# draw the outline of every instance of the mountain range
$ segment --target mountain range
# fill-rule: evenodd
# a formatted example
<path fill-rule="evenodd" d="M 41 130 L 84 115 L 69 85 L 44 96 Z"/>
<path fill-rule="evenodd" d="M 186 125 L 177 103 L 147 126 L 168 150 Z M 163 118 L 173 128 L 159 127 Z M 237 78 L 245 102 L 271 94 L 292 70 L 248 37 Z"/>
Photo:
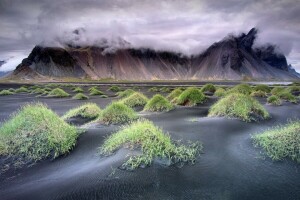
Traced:
<path fill-rule="evenodd" d="M 69 77 L 83 79 L 87 78 L 96 80 L 99 79 L 132 80 L 246 80 L 292 80 L 299 79 L 300 75 L 288 64 L 285 56 L 277 51 L 274 45 L 267 45 L 260 47 L 253 47 L 258 32 L 256 28 L 252 28 L 247 34 L 243 33 L 237 36 L 231 35 L 226 37 L 222 40 L 213 44 L 203 52 L 192 56 L 188 56 L 178 53 L 141 48 L 138 49 L 130 47 L 130 43 L 125 42 L 122 48 L 106 51 L 110 47 L 104 44 L 101 46 L 77 46 L 68 44 L 63 47 L 53 47 L 35 46 L 29 56 L 23 60 L 9 77 L 13 79 L 41 79 L 62 78 Z"/>

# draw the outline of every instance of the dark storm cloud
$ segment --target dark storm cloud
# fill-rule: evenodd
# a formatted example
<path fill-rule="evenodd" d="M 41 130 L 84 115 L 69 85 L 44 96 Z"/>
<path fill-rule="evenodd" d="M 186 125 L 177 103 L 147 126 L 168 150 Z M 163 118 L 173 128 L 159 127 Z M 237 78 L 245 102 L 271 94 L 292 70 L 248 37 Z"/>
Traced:
<path fill-rule="evenodd" d="M 67 0 L 35 0 L 0 0 L 0 59 L 10 60 L 2 69 L 12 69 L 23 58 L 27 56 L 36 44 L 43 44 L 49 46 L 59 46 L 65 43 L 74 43 L 82 45 L 102 45 L 104 37 L 113 48 L 120 48 L 123 44 L 121 38 L 125 39 L 134 47 L 148 47 L 156 49 L 177 51 L 189 55 L 199 53 L 213 43 L 223 38 L 228 34 L 237 34 L 248 31 L 253 27 L 258 27 L 260 31 L 257 41 L 258 46 L 267 43 L 275 43 L 281 51 L 288 55 L 288 59 L 300 72 L 300 3 L 296 0 L 263 0 L 259 1 L 253 0 L 244 1 L 236 0 L 221 1 L 217 0 L 164 0 L 160 1 L 146 0 Z M 76 29 L 82 30 L 77 34 L 72 33 Z"/>

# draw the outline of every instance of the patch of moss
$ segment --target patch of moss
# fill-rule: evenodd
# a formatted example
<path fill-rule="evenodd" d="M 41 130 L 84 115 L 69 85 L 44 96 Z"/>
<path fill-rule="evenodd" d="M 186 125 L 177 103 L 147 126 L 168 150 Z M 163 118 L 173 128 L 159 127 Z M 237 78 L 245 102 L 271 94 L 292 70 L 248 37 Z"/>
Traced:
<path fill-rule="evenodd" d="M 59 116 L 49 109 L 44 104 L 39 103 L 35 104 L 29 104 L 24 106 L 16 113 L 8 121 L 4 123 L 0 129 L 0 155 L 9 156 L 26 162 L 31 161 L 36 161 L 47 158 L 54 158 L 70 151 L 75 146 L 79 131 L 77 129 L 63 121 Z"/>
<path fill-rule="evenodd" d="M 184 91 L 181 94 L 177 99 L 177 104 L 181 105 L 190 106 L 194 106 L 194 105 L 203 103 L 205 101 L 206 97 L 199 89 L 193 87 L 189 87 L 191 88 L 188 88 Z"/>
<path fill-rule="evenodd" d="M 283 126 L 278 126 L 268 130 L 260 134 L 258 134 L 252 137 L 255 145 L 260 146 L 265 150 L 266 154 L 274 160 L 281 160 L 285 158 L 290 158 L 296 162 L 300 163 L 300 133 L 299 135 L 300 127 L 300 121 L 298 120 L 296 121 L 292 121 L 287 124 Z"/>
<path fill-rule="evenodd" d="M 101 112 L 100 106 L 99 108 L 98 105 L 94 103 L 85 103 L 80 106 L 70 110 L 64 115 L 62 117 L 64 120 L 76 117 L 79 117 L 91 119 L 95 119 L 100 116 Z"/>
<path fill-rule="evenodd" d="M 145 106 L 147 103 L 149 99 L 144 95 L 143 94 L 138 92 L 135 92 L 126 98 L 120 101 L 123 103 L 128 106 L 132 108 L 134 107 L 141 106 Z"/>
<path fill-rule="evenodd" d="M 261 120 L 269 117 L 269 113 L 266 110 L 258 101 L 251 97 L 247 95 L 239 93 L 231 93 L 233 94 L 229 94 L 221 99 L 217 102 L 209 109 L 209 113 L 208 116 L 219 116 L 232 117 L 240 119 L 240 120 L 248 122 Z"/>
<path fill-rule="evenodd" d="M 216 88 L 213 84 L 209 83 L 207 84 L 206 84 L 201 88 L 201 92 L 209 92 L 214 93 L 216 90 Z"/>
<path fill-rule="evenodd" d="M 47 96 L 50 97 L 55 97 L 62 98 L 71 96 L 62 89 L 60 88 L 56 88 L 54 89 L 53 90 L 49 92 Z"/>
<path fill-rule="evenodd" d="M 144 108 L 144 111 L 159 112 L 165 111 L 169 111 L 173 109 L 174 109 L 174 107 L 166 98 L 159 94 L 156 94 L 148 101 Z"/>
<path fill-rule="evenodd" d="M 73 99 L 80 100 L 86 100 L 90 98 L 82 93 L 77 93 L 74 97 L 73 95 Z"/>
<path fill-rule="evenodd" d="M 122 124 L 131 122 L 137 119 L 138 117 L 134 110 L 131 108 L 120 102 L 113 102 L 105 108 L 102 112 L 100 117 L 97 119 L 107 124 Z"/>
<path fill-rule="evenodd" d="M 127 126 L 126 126 L 121 130 L 113 134 L 106 139 L 100 150 L 101 154 L 109 155 L 121 148 L 125 146 L 129 146 L 141 149 L 142 155 L 130 157 L 122 166 L 124 168 L 130 170 L 135 169 L 142 166 L 147 166 L 152 163 L 154 158 L 164 159 L 171 165 L 179 162 L 188 163 L 194 163 L 198 154 L 199 154 L 202 147 L 199 143 L 193 143 L 188 146 L 177 144 L 172 141 L 169 135 L 164 133 L 161 129 L 157 127 L 151 122 L 147 120 L 139 120 Z"/>
<path fill-rule="evenodd" d="M 279 97 L 275 95 L 273 95 L 267 98 L 267 103 L 268 103 L 272 105 L 281 105 L 281 101 Z"/>

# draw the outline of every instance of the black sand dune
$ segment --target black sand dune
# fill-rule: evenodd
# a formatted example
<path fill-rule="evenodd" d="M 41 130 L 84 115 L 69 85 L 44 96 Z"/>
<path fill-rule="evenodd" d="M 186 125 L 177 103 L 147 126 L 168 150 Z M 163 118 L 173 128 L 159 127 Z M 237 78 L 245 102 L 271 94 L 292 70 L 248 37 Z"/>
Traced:
<path fill-rule="evenodd" d="M 169 133 L 173 139 L 201 141 L 204 147 L 204 152 L 198 159 L 196 165 L 186 165 L 182 167 L 165 167 L 155 163 L 151 167 L 136 170 L 132 172 L 118 169 L 130 151 L 122 149 L 112 156 L 108 157 L 101 157 L 97 155 L 97 148 L 104 142 L 104 137 L 118 130 L 118 126 L 99 126 L 88 129 L 78 140 L 78 144 L 70 154 L 52 161 L 43 161 L 30 168 L 20 169 L 15 172 L 8 172 L 1 175 L 0 182 L 0 200 L 35 199 L 165 199 L 245 199 L 258 200 L 275 199 L 293 200 L 300 199 L 300 165 L 288 160 L 275 162 L 263 156 L 259 149 L 252 147 L 251 135 L 280 123 L 286 123 L 287 119 L 300 118 L 300 105 L 285 103 L 281 106 L 277 107 L 265 105 L 273 118 L 257 123 L 246 123 L 235 119 L 213 118 L 206 118 L 209 106 L 217 99 L 210 98 L 206 104 L 190 108 L 179 107 L 167 113 L 147 115 L 143 116 L 149 119 Z M 60 115 L 83 102 L 71 99 L 37 98 L 33 95 L 25 94 L 19 94 L 10 96 L 0 97 L 0 118 L 1 122 L 21 105 L 27 102 L 36 101 L 44 102 Z M 95 102 L 102 108 L 110 102 L 112 98 L 102 99 L 98 97 L 91 97 L 90 101 Z M 264 99 L 259 100 L 264 103 Z"/>

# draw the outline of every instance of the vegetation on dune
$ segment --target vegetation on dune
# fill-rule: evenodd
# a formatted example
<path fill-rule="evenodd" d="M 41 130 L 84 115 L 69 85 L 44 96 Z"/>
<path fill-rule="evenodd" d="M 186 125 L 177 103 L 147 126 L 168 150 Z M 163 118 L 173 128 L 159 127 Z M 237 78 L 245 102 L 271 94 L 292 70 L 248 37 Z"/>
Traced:
<path fill-rule="evenodd" d="M 209 92 L 214 93 L 216 90 L 216 88 L 213 84 L 209 83 L 207 84 L 206 84 L 201 88 L 201 92 Z"/>
<path fill-rule="evenodd" d="M 26 93 L 30 91 L 25 87 L 24 88 L 23 86 L 15 90 L 16 93 Z"/>
<path fill-rule="evenodd" d="M 277 95 L 282 92 L 285 91 L 285 88 L 281 87 L 275 87 L 271 90 L 271 94 L 273 95 Z"/>
<path fill-rule="evenodd" d="M 243 94 L 250 95 L 250 94 L 252 91 L 252 89 L 250 85 L 248 84 L 239 84 L 235 86 L 227 91 L 227 94 L 235 93 L 239 93 Z"/>
<path fill-rule="evenodd" d="M 42 94 L 46 91 L 45 90 L 41 88 L 37 88 L 35 89 L 30 93 L 37 94 Z"/>
<path fill-rule="evenodd" d="M 98 90 L 98 86 L 93 86 L 88 89 L 89 92 L 96 89 L 97 90 Z"/>
<path fill-rule="evenodd" d="M 28 162 L 37 161 L 46 158 L 54 158 L 70 151 L 74 146 L 79 133 L 77 129 L 63 121 L 60 117 L 41 103 L 34 104 L 29 104 L 22 107 L 18 112 L 13 115 L 11 119 L 4 123 L 0 129 L 0 155 L 9 156 L 18 160 Z"/>
<path fill-rule="evenodd" d="M 286 90 L 285 90 L 281 92 L 276 95 L 281 99 L 294 103 L 297 103 L 297 98 L 293 95 L 292 95 L 290 91 Z"/>
<path fill-rule="evenodd" d="M 285 158 L 289 158 L 300 163 L 300 121 L 298 120 L 296 121 L 292 121 L 285 125 L 278 126 L 268 130 L 262 133 L 253 136 L 254 144 L 261 147 L 265 150 L 266 154 L 274 160 L 281 160 Z"/>
<path fill-rule="evenodd" d="M 118 97 L 123 98 L 125 98 L 133 94 L 134 92 L 135 94 L 135 91 L 131 89 L 126 89 L 125 91 L 121 91 L 117 93 Z"/>
<path fill-rule="evenodd" d="M 127 146 L 134 148 L 138 148 L 142 150 L 142 155 L 134 156 L 130 157 L 122 166 L 123 168 L 131 170 L 139 167 L 146 166 L 150 165 L 153 161 L 154 157 L 155 158 L 165 159 L 168 164 L 171 165 L 180 162 L 187 162 L 194 163 L 198 154 L 201 152 L 202 146 L 198 143 L 192 143 L 188 146 L 176 144 L 172 141 L 169 135 L 164 133 L 161 129 L 154 125 L 151 121 L 145 120 L 139 120 L 126 126 L 121 130 L 113 134 L 106 139 L 104 143 L 100 148 L 100 152 L 105 155 L 109 155 L 122 147 Z"/>
<path fill-rule="evenodd" d="M 73 99 L 80 100 L 86 100 L 90 98 L 82 93 L 77 93 L 74 97 L 73 95 Z"/>
<path fill-rule="evenodd" d="M 101 98 L 108 98 L 108 96 L 106 95 L 100 95 Z"/>
<path fill-rule="evenodd" d="M 102 112 L 100 117 L 97 119 L 107 124 L 121 124 L 128 123 L 137 119 L 138 117 L 134 110 L 131 108 L 120 102 L 113 102 L 105 108 Z"/>
<path fill-rule="evenodd" d="M 148 101 L 144 108 L 144 111 L 159 112 L 165 111 L 169 111 L 173 109 L 174 109 L 174 107 L 166 98 L 159 94 L 156 94 Z"/>
<path fill-rule="evenodd" d="M 257 91 L 255 91 L 251 92 L 251 96 L 254 97 L 267 97 L 267 93 L 263 91 L 259 90 Z"/>
<path fill-rule="evenodd" d="M 153 87 L 149 89 L 148 88 L 148 92 L 159 92 L 159 89 L 157 87 Z"/>
<path fill-rule="evenodd" d="M 218 87 L 220 88 L 217 88 L 214 94 L 214 96 L 221 97 L 225 96 L 226 94 L 226 90 L 224 88 Z"/>
<path fill-rule="evenodd" d="M 145 106 L 147 103 L 149 99 L 144 95 L 142 93 L 136 92 L 132 94 L 126 98 L 122 99 L 121 102 L 128 106 L 132 108 L 134 107 L 141 106 Z"/>
<path fill-rule="evenodd" d="M 8 91 L 13 92 L 15 93 L 15 89 L 11 88 L 9 88 Z"/>
<path fill-rule="evenodd" d="M 108 90 L 109 90 L 113 92 L 117 92 L 121 91 L 121 88 L 115 85 L 111 86 Z"/>
<path fill-rule="evenodd" d="M 300 86 L 289 86 L 288 88 L 288 92 L 289 91 L 292 93 L 296 92 L 300 92 Z"/>
<path fill-rule="evenodd" d="M 281 105 L 281 101 L 279 97 L 275 95 L 273 95 L 267 98 L 267 103 L 268 103 L 272 105 Z"/>
<path fill-rule="evenodd" d="M 15 93 L 8 90 L 3 90 L 0 92 L 0 96 L 11 95 L 15 94 Z"/>
<path fill-rule="evenodd" d="M 167 99 L 171 101 L 175 98 L 179 97 L 180 95 L 180 94 L 184 91 L 179 88 L 177 88 L 171 92 L 167 97 Z"/>
<path fill-rule="evenodd" d="M 271 89 L 268 85 L 262 84 L 258 84 L 260 85 L 256 85 L 254 88 L 255 91 L 261 91 L 266 93 L 270 93 Z"/>
<path fill-rule="evenodd" d="M 57 88 L 53 89 L 53 90 L 49 92 L 48 97 L 57 97 L 60 98 L 67 97 L 71 96 L 62 89 L 60 88 Z"/>
<path fill-rule="evenodd" d="M 69 110 L 66 114 L 62 116 L 62 119 L 66 120 L 74 117 L 80 117 L 85 118 L 94 119 L 100 116 L 101 110 L 99 106 L 98 108 L 98 105 L 94 103 L 86 103 L 82 105 L 73 109 Z"/>
<path fill-rule="evenodd" d="M 103 95 L 105 94 L 101 91 L 95 88 L 90 90 L 90 95 L 94 96 L 99 95 Z"/>
<path fill-rule="evenodd" d="M 233 94 L 229 94 L 221 99 L 217 102 L 209 109 L 209 113 L 208 116 L 219 116 L 232 117 L 240 119 L 247 122 L 256 121 L 263 119 L 265 119 L 269 117 L 269 115 L 265 108 L 256 100 L 248 95 L 243 94 L 239 93 L 231 93 Z"/>
<path fill-rule="evenodd" d="M 80 87 L 75 87 L 73 90 L 73 92 L 79 93 L 83 93 L 85 91 Z"/>
<path fill-rule="evenodd" d="M 194 87 L 189 87 L 191 88 L 188 88 L 180 94 L 180 95 L 177 99 L 177 104 L 181 105 L 190 106 L 194 106 L 194 105 L 203 103 L 205 101 L 206 97 L 200 90 Z"/>
<path fill-rule="evenodd" d="M 171 91 L 171 89 L 166 87 L 163 87 L 159 89 L 160 92 L 167 93 Z"/>

